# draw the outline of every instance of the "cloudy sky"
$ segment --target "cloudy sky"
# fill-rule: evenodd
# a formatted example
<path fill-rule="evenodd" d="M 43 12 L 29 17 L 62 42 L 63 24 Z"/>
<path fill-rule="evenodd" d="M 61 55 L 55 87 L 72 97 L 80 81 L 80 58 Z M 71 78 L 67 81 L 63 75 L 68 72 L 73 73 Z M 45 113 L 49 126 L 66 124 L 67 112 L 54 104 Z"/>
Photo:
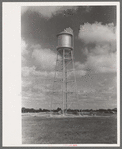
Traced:
<path fill-rule="evenodd" d="M 113 108 L 117 107 L 117 81 L 116 50 L 116 6 L 21 6 L 21 39 L 22 61 L 22 107 L 39 109 L 37 108 L 50 108 L 50 98 L 53 97 L 49 93 L 53 82 L 54 76 L 54 71 L 56 60 L 56 55 L 57 39 L 56 35 L 65 29 L 69 27 L 73 29 L 74 37 L 74 53 L 75 61 L 76 77 L 78 89 L 78 95 L 79 103 L 77 108 L 86 109 Z M 61 107 L 61 104 L 54 104 L 53 108 Z M 70 109 L 71 108 L 76 108 L 76 105 L 71 105 Z M 60 94 L 56 96 L 59 98 Z"/>

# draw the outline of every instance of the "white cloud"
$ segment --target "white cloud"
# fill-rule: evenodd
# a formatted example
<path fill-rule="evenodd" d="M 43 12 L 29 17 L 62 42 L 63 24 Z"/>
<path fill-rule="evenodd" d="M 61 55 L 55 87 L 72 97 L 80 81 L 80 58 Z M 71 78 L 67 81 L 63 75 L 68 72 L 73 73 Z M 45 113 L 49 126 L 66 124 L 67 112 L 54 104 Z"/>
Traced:
<path fill-rule="evenodd" d="M 31 85 L 32 83 L 32 81 L 25 80 L 23 81 L 22 82 L 22 87 L 27 87 Z"/>
<path fill-rule="evenodd" d="M 22 14 L 28 10 L 32 12 L 36 12 L 41 14 L 42 16 L 46 18 L 50 18 L 54 15 L 56 15 L 56 14 L 64 11 L 65 10 L 71 9 L 72 10 L 77 10 L 77 7 L 75 6 L 44 6 L 38 7 L 40 6 L 37 7 L 33 6 L 29 7 L 31 6 L 23 6 L 21 9 Z"/>
<path fill-rule="evenodd" d="M 51 87 L 53 80 L 54 76 L 53 72 L 41 71 L 36 70 L 36 67 L 34 66 L 30 67 L 22 67 L 22 102 L 24 106 L 26 103 L 28 107 L 28 103 L 26 102 L 31 102 L 39 100 L 40 102 L 43 101 L 41 102 L 47 101 L 48 103 L 47 94 L 46 96 L 47 92 L 51 89 Z M 32 107 L 32 104 L 31 105 Z"/>
<path fill-rule="evenodd" d="M 81 62 L 75 62 L 75 73 L 76 77 L 80 77 L 86 75 L 86 73 L 87 73 L 85 69 L 85 65 L 80 63 Z"/>
<path fill-rule="evenodd" d="M 89 55 L 87 59 L 87 62 L 85 63 L 86 69 L 91 70 L 95 72 L 104 72 L 102 73 L 107 72 L 116 72 L 116 54 L 110 53 L 112 54 L 102 55 L 96 55 L 98 56 L 94 55 Z"/>
<path fill-rule="evenodd" d="M 86 23 L 85 24 L 80 26 L 79 37 L 82 40 L 87 44 L 90 43 L 95 43 L 93 42 L 98 43 L 109 42 L 111 43 L 116 41 L 116 36 L 115 31 L 116 33 L 115 29 L 116 29 L 113 23 L 108 24 L 104 25 L 100 24 L 102 23 L 97 23 L 97 22 L 92 24 Z"/>
<path fill-rule="evenodd" d="M 25 66 L 27 67 L 22 67 L 22 76 L 26 77 L 33 73 L 35 70 L 35 66 L 31 67 L 29 67 Z"/>
<path fill-rule="evenodd" d="M 105 44 L 100 45 L 102 44 L 96 44 L 96 46 L 92 49 L 89 50 L 90 53 L 92 53 L 92 55 L 103 55 L 110 54 L 116 51 L 116 48 L 114 44 L 110 45 L 112 44 L 107 43 Z M 87 52 L 87 54 L 88 54 L 88 53 Z"/>
<path fill-rule="evenodd" d="M 116 28 L 113 24 L 113 23 L 108 24 L 104 25 L 102 25 L 102 24 L 97 22 L 92 24 L 86 23 L 80 27 L 79 36 L 79 37 L 83 42 L 84 40 L 85 45 L 84 50 L 82 49 L 84 52 L 85 50 L 84 55 L 88 56 L 87 57 L 87 60 L 84 65 L 85 69 L 88 70 L 96 72 L 100 72 L 104 73 L 109 72 L 116 72 Z M 94 47 L 93 47 L 89 45 L 93 43 L 94 45 Z"/>
<path fill-rule="evenodd" d="M 87 87 L 88 88 L 82 87 L 82 89 L 79 89 L 78 94 L 80 95 L 84 95 L 84 98 L 86 94 L 91 93 L 95 93 L 97 91 L 93 88 Z"/>
<path fill-rule="evenodd" d="M 85 68 L 84 64 L 82 64 L 79 62 L 75 62 L 75 70 L 79 70 L 80 68 L 80 70 Z"/>
<path fill-rule="evenodd" d="M 40 99 L 44 101 L 46 99 L 42 97 L 47 97 L 47 92 L 50 91 L 54 77 L 55 72 L 54 71 L 55 66 L 56 62 L 56 53 L 55 53 L 49 49 L 42 49 L 40 45 L 34 45 L 30 47 L 30 48 L 32 52 L 30 52 L 31 56 L 31 65 L 25 66 L 23 64 L 22 71 L 22 84 L 23 90 L 27 92 L 27 95 L 23 94 L 23 104 L 25 100 L 26 97 L 26 102 L 27 100 L 26 96 L 27 98 L 28 96 L 28 100 L 32 100 L 36 98 Z M 26 50 L 25 42 L 23 42 L 23 44 L 25 48 L 24 50 Z M 58 75 L 58 79 L 60 77 L 59 73 Z M 25 54 L 23 55 L 26 55 L 26 51 Z"/>
<path fill-rule="evenodd" d="M 76 70 L 75 73 L 76 77 L 80 77 L 86 75 L 87 72 L 84 70 Z"/>
<path fill-rule="evenodd" d="M 49 49 L 43 49 L 40 47 L 37 48 L 37 46 L 32 48 L 34 48 L 34 49 L 32 53 L 32 58 L 34 59 L 34 63 L 35 65 L 40 67 L 41 69 L 46 70 L 53 70 L 56 64 L 56 53 L 55 53 Z"/>
<path fill-rule="evenodd" d="M 25 39 L 21 39 L 21 53 L 22 65 L 26 65 L 27 61 L 25 57 L 29 54 L 29 51 L 27 50 L 28 44 L 23 40 Z"/>
<path fill-rule="evenodd" d="M 28 52 L 26 48 L 27 48 L 27 44 L 22 38 L 21 41 L 21 47 L 22 55 L 28 54 Z"/>
<path fill-rule="evenodd" d="M 28 76 L 32 77 L 30 76 L 36 76 L 34 77 L 38 76 L 42 77 L 44 79 L 45 78 L 49 79 L 50 78 L 54 78 L 54 73 L 56 72 L 52 71 L 44 71 L 36 70 L 36 67 L 34 66 L 30 67 L 24 66 L 26 67 L 22 67 L 22 76 L 25 77 L 30 77 Z"/>
<path fill-rule="evenodd" d="M 100 85 L 98 87 L 98 91 L 100 95 L 102 92 L 102 96 L 103 95 L 107 96 L 106 95 L 112 96 L 116 96 L 117 90 L 117 77 L 115 76 L 110 77 L 109 79 L 105 79 L 97 84 Z"/>

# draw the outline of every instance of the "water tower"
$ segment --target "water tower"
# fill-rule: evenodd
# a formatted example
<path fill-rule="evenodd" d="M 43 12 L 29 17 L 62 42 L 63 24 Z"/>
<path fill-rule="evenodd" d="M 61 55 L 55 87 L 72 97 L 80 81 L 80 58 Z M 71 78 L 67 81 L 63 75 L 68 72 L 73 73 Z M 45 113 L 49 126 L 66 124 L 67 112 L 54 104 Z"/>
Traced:
<path fill-rule="evenodd" d="M 57 93 L 61 95 L 61 98 L 60 102 L 62 106 L 63 116 L 66 112 L 67 114 L 67 108 L 69 108 L 71 104 L 75 102 L 77 99 L 78 98 L 77 93 L 77 88 L 75 72 L 74 65 L 74 55 L 73 57 L 74 49 L 74 39 L 73 32 L 71 28 L 68 28 L 62 32 L 60 32 L 57 36 L 58 40 L 57 53 L 57 57 L 55 70 L 55 74 L 53 86 L 53 91 L 54 97 L 56 93 Z M 54 103 L 51 99 L 51 110 L 53 105 L 54 104 L 56 104 L 56 100 Z M 70 102 L 71 97 L 72 96 L 75 98 L 71 101 Z M 60 90 L 59 88 L 60 85 Z"/>

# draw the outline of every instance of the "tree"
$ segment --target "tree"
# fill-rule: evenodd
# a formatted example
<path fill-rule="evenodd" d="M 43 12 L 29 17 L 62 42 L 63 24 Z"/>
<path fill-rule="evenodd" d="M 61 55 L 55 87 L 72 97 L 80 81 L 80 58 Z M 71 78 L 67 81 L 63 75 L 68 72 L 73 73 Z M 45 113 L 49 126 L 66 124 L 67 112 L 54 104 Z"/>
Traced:
<path fill-rule="evenodd" d="M 58 112 L 61 111 L 61 108 L 58 107 L 56 111 Z"/>

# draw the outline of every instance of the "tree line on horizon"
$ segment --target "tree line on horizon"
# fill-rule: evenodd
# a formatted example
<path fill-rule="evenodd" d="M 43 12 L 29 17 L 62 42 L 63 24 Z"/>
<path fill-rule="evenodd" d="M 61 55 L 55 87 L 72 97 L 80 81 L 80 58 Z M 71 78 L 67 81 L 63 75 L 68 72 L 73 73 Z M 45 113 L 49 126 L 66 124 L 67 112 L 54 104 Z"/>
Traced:
<path fill-rule="evenodd" d="M 117 108 L 113 108 L 115 109 L 100 109 L 96 110 L 90 109 L 68 109 L 67 108 L 67 112 L 99 112 L 110 113 L 117 112 Z M 51 111 L 48 109 L 44 109 L 38 108 L 40 109 L 28 108 L 22 107 L 21 112 L 24 113 L 32 113 L 45 112 L 49 112 Z M 53 112 L 57 112 L 62 111 L 62 109 L 58 107 L 59 108 L 51 110 Z M 66 109 L 64 110 L 65 112 L 66 110 Z"/>

